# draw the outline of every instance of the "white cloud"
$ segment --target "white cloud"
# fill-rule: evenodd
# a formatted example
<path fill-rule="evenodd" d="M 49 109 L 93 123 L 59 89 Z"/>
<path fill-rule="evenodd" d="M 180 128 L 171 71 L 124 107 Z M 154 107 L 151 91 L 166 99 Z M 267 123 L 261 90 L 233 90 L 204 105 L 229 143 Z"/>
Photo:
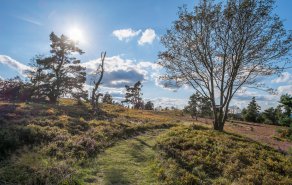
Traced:
<path fill-rule="evenodd" d="M 155 107 L 160 107 L 158 106 L 165 107 L 172 107 L 172 106 L 176 108 L 182 109 L 183 108 L 187 105 L 188 99 L 183 99 L 171 98 L 165 97 L 161 97 L 159 98 L 145 99 L 146 101 L 150 101 L 149 100 L 153 102 Z"/>
<path fill-rule="evenodd" d="M 286 85 L 284 86 L 279 86 L 277 89 L 280 95 L 281 94 L 292 94 L 292 85 Z"/>
<path fill-rule="evenodd" d="M 292 75 L 288 72 L 284 72 L 277 78 L 272 80 L 273 83 L 280 83 L 287 82 L 292 80 Z"/>
<path fill-rule="evenodd" d="M 149 28 L 147 29 L 143 32 L 141 37 L 138 41 L 139 46 L 140 45 L 143 45 L 147 43 L 149 44 L 153 44 L 152 43 L 156 37 L 155 31 L 153 29 Z"/>
<path fill-rule="evenodd" d="M 103 80 L 103 86 L 106 87 L 124 88 L 125 85 L 131 85 L 138 81 L 138 80 L 143 81 L 150 80 L 148 79 L 152 78 L 153 71 L 158 70 L 158 65 L 150 62 L 145 61 L 137 62 L 138 61 L 124 59 L 119 56 L 114 56 L 112 57 L 107 57 L 105 60 L 105 72 Z M 99 59 L 95 59 L 82 64 L 82 66 L 86 67 L 87 71 L 88 79 L 87 83 L 91 83 L 96 77 L 95 72 L 98 66 L 102 61 Z"/>
<path fill-rule="evenodd" d="M 231 105 L 233 105 L 237 106 L 241 109 L 246 108 L 251 100 L 254 96 L 257 102 L 261 107 L 261 111 L 263 111 L 268 108 L 270 107 L 274 107 L 278 105 L 278 102 L 280 98 L 280 95 L 283 94 L 283 91 L 288 91 L 286 90 L 290 88 L 289 87 L 283 86 L 281 88 L 277 88 L 279 94 L 269 94 L 269 93 L 258 90 L 251 89 L 247 88 L 242 88 L 240 92 L 239 90 L 235 95 L 231 101 Z M 292 87 L 292 86 L 290 87 L 291 89 Z"/>
<path fill-rule="evenodd" d="M 21 63 L 15 60 L 8 56 L 4 55 L 0 55 L 0 63 L 5 64 L 3 65 L 8 65 L 9 67 L 18 71 L 20 75 L 25 76 L 25 71 L 29 70 L 33 70 L 32 69 L 31 67 Z"/>
<path fill-rule="evenodd" d="M 140 34 L 141 30 L 136 31 L 130 28 L 126 29 L 122 29 L 116 30 L 113 31 L 113 35 L 119 39 L 121 41 L 125 40 L 128 41 L 129 41 L 129 39 Z"/>

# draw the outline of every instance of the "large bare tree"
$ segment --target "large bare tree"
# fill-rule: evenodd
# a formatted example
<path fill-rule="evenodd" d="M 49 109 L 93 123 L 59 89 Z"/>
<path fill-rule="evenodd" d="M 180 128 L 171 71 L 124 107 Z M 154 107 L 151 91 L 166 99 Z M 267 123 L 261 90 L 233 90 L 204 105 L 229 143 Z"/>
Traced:
<path fill-rule="evenodd" d="M 188 12 L 186 7 L 180 8 L 178 19 L 162 38 L 161 41 L 167 50 L 159 54 L 160 61 L 158 62 L 166 69 L 166 75 L 162 77 L 167 80 L 175 81 L 177 85 L 187 84 L 192 87 L 203 96 L 209 98 L 212 104 L 214 120 L 213 125 L 214 129 L 222 131 L 227 118 L 228 108 L 231 100 L 235 93 L 243 86 L 261 88 L 260 77 L 267 76 L 279 72 L 285 68 L 290 61 L 291 41 L 291 32 L 287 32 L 278 16 L 272 14 L 274 4 L 274 0 L 230 0 L 224 3 L 216 3 L 210 0 L 203 0 L 196 6 L 192 12 Z"/>

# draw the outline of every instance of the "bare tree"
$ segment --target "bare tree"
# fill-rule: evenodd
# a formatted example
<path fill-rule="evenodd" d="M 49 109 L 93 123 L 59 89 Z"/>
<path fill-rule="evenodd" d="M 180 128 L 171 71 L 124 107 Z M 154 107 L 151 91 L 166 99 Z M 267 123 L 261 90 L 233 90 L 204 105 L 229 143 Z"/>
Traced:
<path fill-rule="evenodd" d="M 213 125 L 214 129 L 222 131 L 227 118 L 228 108 L 231 100 L 235 93 L 243 86 L 259 88 L 264 88 L 263 84 L 259 83 L 260 77 L 267 76 L 279 72 L 285 68 L 290 61 L 291 43 L 292 38 L 291 32 L 287 33 L 279 17 L 272 15 L 274 0 L 230 0 L 225 3 L 216 3 L 210 0 L 204 0 L 194 7 L 193 12 L 188 12 L 185 6 L 179 10 L 179 18 L 174 23 L 171 29 L 162 37 L 161 41 L 167 50 L 159 54 L 160 64 L 165 68 L 166 74 L 163 78 L 170 81 L 175 81 L 177 86 L 187 84 L 192 87 L 203 96 L 211 100 L 214 119 Z M 266 87 L 265 90 L 271 90 Z"/>
<path fill-rule="evenodd" d="M 106 52 L 102 52 L 101 55 L 101 63 L 97 69 L 96 74 L 97 75 L 99 75 L 99 77 L 97 81 L 94 80 L 93 82 L 94 86 L 92 90 L 91 98 L 91 102 L 92 108 L 95 112 L 98 107 L 98 105 L 99 97 L 102 96 L 102 93 L 98 93 L 98 89 L 101 84 L 102 79 L 104 74 L 104 61 L 106 56 Z"/>

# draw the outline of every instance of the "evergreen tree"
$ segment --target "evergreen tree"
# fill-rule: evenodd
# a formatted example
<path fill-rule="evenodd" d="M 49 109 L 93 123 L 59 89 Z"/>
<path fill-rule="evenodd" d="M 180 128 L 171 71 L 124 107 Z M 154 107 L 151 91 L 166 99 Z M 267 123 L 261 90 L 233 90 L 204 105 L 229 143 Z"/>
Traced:
<path fill-rule="evenodd" d="M 281 107 L 285 107 L 284 108 L 285 111 L 284 111 L 281 118 L 280 119 L 280 124 L 285 126 L 289 126 L 292 125 L 292 114 L 291 116 L 292 108 L 292 96 L 288 94 L 284 94 L 286 95 L 282 95 L 280 99 Z"/>
<path fill-rule="evenodd" d="M 260 107 L 256 102 L 255 97 L 253 97 L 251 102 L 249 104 L 247 108 L 242 112 L 244 117 L 245 121 L 253 122 L 257 122 L 257 119 L 259 115 Z"/>
<path fill-rule="evenodd" d="M 154 105 L 151 101 L 147 101 L 149 102 L 146 102 L 145 107 L 146 110 L 154 110 Z"/>
<path fill-rule="evenodd" d="M 103 97 L 102 101 L 103 103 L 112 104 L 113 102 L 112 96 L 108 93 L 106 93 Z"/>
<path fill-rule="evenodd" d="M 211 103 L 209 99 L 200 95 L 197 91 L 195 94 L 191 95 L 188 104 L 186 108 L 185 107 L 186 112 L 190 113 L 193 118 L 194 118 L 194 116 L 197 121 L 197 117 L 200 116 L 205 117 L 205 116 L 209 117 L 212 114 Z"/>
<path fill-rule="evenodd" d="M 212 104 L 210 100 L 206 97 L 201 97 L 201 102 L 200 111 L 200 115 L 203 117 L 211 117 L 212 115 Z"/>
<path fill-rule="evenodd" d="M 132 104 L 133 108 L 138 109 L 142 109 L 144 104 L 143 105 L 142 95 L 141 91 L 142 85 L 140 81 L 137 82 L 133 85 L 135 86 L 130 86 L 126 85 L 125 87 L 126 89 L 125 100 L 121 102 L 129 103 Z"/>
<path fill-rule="evenodd" d="M 48 97 L 51 103 L 56 103 L 62 95 L 68 96 L 72 96 L 80 101 L 81 98 L 86 99 L 87 97 L 87 93 L 83 87 L 86 79 L 86 75 L 85 68 L 80 65 L 80 60 L 76 59 L 72 54 L 74 53 L 83 54 L 84 52 L 76 46 L 76 43 L 67 37 L 63 35 L 59 37 L 52 32 L 50 35 L 51 47 L 51 51 L 50 49 L 51 56 L 44 58 L 37 58 L 36 63 L 37 68 L 35 73 L 31 73 L 32 75 L 32 82 L 35 83 L 33 79 L 37 79 L 41 85 L 42 94 Z M 46 75 L 40 78 L 40 71 Z"/>
<path fill-rule="evenodd" d="M 277 113 L 277 109 L 275 109 L 272 107 L 271 107 L 267 109 L 262 113 L 264 119 L 264 123 L 269 124 L 277 124 L 278 122 Z"/>
<path fill-rule="evenodd" d="M 191 114 L 190 115 L 192 116 L 193 119 L 195 116 L 196 121 L 198 116 L 199 110 L 199 105 L 201 101 L 201 96 L 197 91 L 195 94 L 191 95 L 188 102 L 188 106 L 186 108 L 187 112 Z"/>
<path fill-rule="evenodd" d="M 30 80 L 32 92 L 32 99 L 38 101 L 44 101 L 46 97 L 46 93 L 45 89 L 46 85 L 44 82 L 45 78 L 46 78 L 46 74 L 44 73 L 43 66 L 39 64 L 41 63 L 40 60 L 42 60 L 42 56 L 41 55 L 37 55 L 36 57 L 32 59 L 32 63 L 30 63 L 30 66 L 35 70 L 28 70 L 25 72 L 27 76 Z"/>

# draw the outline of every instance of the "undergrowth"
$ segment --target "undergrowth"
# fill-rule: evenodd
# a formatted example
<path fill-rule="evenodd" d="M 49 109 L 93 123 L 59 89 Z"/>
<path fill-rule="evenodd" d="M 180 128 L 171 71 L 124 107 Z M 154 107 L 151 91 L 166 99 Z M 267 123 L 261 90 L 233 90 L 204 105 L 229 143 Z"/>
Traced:
<path fill-rule="evenodd" d="M 170 132 L 160 137 L 157 144 L 157 149 L 160 153 L 157 158 L 156 173 L 162 184 L 173 185 L 206 184 L 265 184 L 292 184 L 292 161 L 291 156 L 285 156 L 271 148 L 236 135 L 214 131 L 197 126 L 191 127 L 178 127 L 172 128 Z"/>

